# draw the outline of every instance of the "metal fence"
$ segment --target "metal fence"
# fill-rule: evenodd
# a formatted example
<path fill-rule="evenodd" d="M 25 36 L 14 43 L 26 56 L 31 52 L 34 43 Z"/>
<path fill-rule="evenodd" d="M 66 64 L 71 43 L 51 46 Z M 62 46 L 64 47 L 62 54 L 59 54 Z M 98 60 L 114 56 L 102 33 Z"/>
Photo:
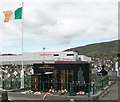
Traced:
<path fill-rule="evenodd" d="M 21 85 L 21 78 L 14 78 L 16 79 L 11 78 L 13 79 L 5 79 L 1 80 L 1 85 L 2 83 L 1 87 L 2 89 L 11 90 L 15 90 L 20 89 Z M 31 78 L 29 77 L 25 77 L 24 80 L 24 88 L 30 88 L 31 86 Z"/>
<path fill-rule="evenodd" d="M 48 92 L 48 91 L 52 93 L 55 93 L 59 92 L 61 94 L 70 93 L 67 95 L 74 96 L 72 95 L 82 94 L 79 92 L 84 92 L 86 96 L 87 94 L 89 98 L 91 94 L 92 95 L 93 95 L 97 93 L 101 90 L 103 90 L 107 85 L 108 87 L 109 81 L 109 77 L 107 76 L 102 76 L 101 79 L 95 82 L 87 83 L 81 83 L 75 82 L 77 83 L 73 82 L 66 83 L 64 82 L 52 82 L 54 81 L 50 82 L 39 82 L 39 83 L 38 87 L 36 87 L 32 88 L 33 91 Z M 33 85 L 35 85 L 34 82 Z"/>
<path fill-rule="evenodd" d="M 92 83 L 91 86 L 92 93 L 93 95 L 100 91 L 101 90 L 102 90 L 107 86 L 109 85 L 109 77 L 108 76 L 104 76 L 102 77 L 101 78 L 101 79 L 97 81 Z"/>
<path fill-rule="evenodd" d="M 89 94 L 87 95 L 90 96 L 90 92 L 91 88 L 90 83 L 73 83 L 71 82 L 67 83 L 61 82 L 63 83 L 59 82 L 40 82 L 38 86 L 39 87 L 33 87 L 32 90 L 35 91 L 45 92 L 56 93 L 58 94 L 59 92 L 60 95 L 69 93 L 67 94 L 71 96 L 75 95 L 81 91 Z"/>
<path fill-rule="evenodd" d="M 87 96 L 90 97 L 90 95 L 94 95 L 95 94 L 106 87 L 108 85 L 109 81 L 109 77 L 108 76 L 104 76 L 102 77 L 101 78 L 101 79 L 95 82 L 87 83 L 79 83 L 71 82 L 67 83 L 59 82 L 39 82 L 38 85 L 39 83 L 38 87 L 40 87 L 36 89 L 38 89 L 37 91 L 44 92 L 52 91 L 51 92 L 54 90 L 54 92 L 58 92 L 62 94 L 62 90 L 64 94 L 65 92 L 69 94 L 68 95 L 72 96 L 75 95 L 81 91 L 85 92 L 85 95 L 89 95 Z M 17 79 L 6 79 L 2 80 L 2 89 L 11 90 L 20 89 L 21 81 L 21 79 L 19 78 L 15 78 Z M 30 89 L 32 89 L 31 85 L 31 77 L 25 77 L 24 82 L 24 87 Z M 33 88 L 33 91 L 35 91 L 37 90 L 34 90 Z"/>

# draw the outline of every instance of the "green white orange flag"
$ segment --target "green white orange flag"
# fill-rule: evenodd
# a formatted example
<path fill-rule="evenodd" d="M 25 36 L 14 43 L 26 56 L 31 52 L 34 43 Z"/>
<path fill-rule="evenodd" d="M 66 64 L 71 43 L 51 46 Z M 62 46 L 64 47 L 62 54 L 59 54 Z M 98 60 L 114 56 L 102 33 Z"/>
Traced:
<path fill-rule="evenodd" d="M 22 7 L 19 8 L 13 12 L 14 11 L 3 11 L 3 12 L 5 16 L 4 22 L 9 22 L 9 21 L 11 18 L 16 19 L 22 19 Z"/>

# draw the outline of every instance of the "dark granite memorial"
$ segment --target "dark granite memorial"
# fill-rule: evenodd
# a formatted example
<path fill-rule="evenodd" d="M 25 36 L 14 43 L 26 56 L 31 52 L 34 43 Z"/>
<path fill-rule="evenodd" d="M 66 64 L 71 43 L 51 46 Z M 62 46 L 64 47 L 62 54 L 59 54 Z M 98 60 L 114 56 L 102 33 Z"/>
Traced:
<path fill-rule="evenodd" d="M 61 61 L 60 62 L 50 63 L 39 63 L 32 65 L 34 66 L 33 70 L 34 68 L 34 75 L 30 76 L 32 77 L 31 79 L 32 85 L 31 87 L 33 91 L 42 91 L 43 89 L 43 85 L 44 87 L 44 91 L 48 91 L 50 88 L 54 88 L 58 91 L 59 90 L 66 89 L 68 92 L 70 89 L 70 83 L 73 83 L 74 86 L 73 91 L 76 92 L 78 91 L 77 87 L 78 83 L 86 83 L 84 84 L 90 83 L 90 64 L 86 62 L 80 62 L 64 61 L 65 62 Z M 79 90 L 81 90 L 80 88 Z"/>

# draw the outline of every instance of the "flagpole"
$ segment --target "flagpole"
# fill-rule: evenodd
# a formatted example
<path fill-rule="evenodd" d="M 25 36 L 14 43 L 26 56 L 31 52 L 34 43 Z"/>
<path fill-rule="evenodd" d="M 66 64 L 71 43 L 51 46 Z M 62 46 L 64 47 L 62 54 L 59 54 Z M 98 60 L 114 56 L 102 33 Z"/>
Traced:
<path fill-rule="evenodd" d="M 1 70 L 1 75 L 2 73 L 1 78 L 1 84 L 0 82 L 1 86 L 0 89 L 3 89 L 3 78 L 2 65 L 2 52 L 0 52 L 0 61 L 1 63 L 0 64 L 1 68 L 0 66 Z M 2 50 L 1 49 L 1 51 L 2 51 Z"/>
<path fill-rule="evenodd" d="M 24 66 L 23 59 L 24 61 L 23 57 L 24 59 L 23 54 L 23 18 L 24 20 L 23 12 L 24 6 L 24 2 L 22 2 L 22 64 L 21 77 L 21 88 L 24 88 Z"/>
<path fill-rule="evenodd" d="M 0 57 L 0 63 L 1 75 L 1 84 L 0 82 L 1 86 L 0 89 L 3 89 L 3 77 L 4 79 L 3 74 L 3 70 L 2 69 L 3 63 L 2 54 L 3 56 L 2 52 L 3 54 L 3 49 L 1 45 Z M 3 40 L 3 39 L 2 38 L 2 40 Z"/>

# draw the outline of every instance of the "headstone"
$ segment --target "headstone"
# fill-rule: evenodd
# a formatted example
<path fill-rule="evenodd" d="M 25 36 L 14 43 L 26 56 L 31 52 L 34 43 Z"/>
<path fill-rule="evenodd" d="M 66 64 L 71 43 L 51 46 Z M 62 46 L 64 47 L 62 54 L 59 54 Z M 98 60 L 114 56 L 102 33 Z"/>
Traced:
<path fill-rule="evenodd" d="M 109 70 L 108 72 L 108 76 L 112 76 L 112 70 Z"/>
<path fill-rule="evenodd" d="M 2 91 L 2 101 L 0 102 L 8 102 L 8 95 L 7 91 Z"/>
<path fill-rule="evenodd" d="M 117 71 L 112 71 L 112 76 L 115 77 L 117 76 Z"/>

